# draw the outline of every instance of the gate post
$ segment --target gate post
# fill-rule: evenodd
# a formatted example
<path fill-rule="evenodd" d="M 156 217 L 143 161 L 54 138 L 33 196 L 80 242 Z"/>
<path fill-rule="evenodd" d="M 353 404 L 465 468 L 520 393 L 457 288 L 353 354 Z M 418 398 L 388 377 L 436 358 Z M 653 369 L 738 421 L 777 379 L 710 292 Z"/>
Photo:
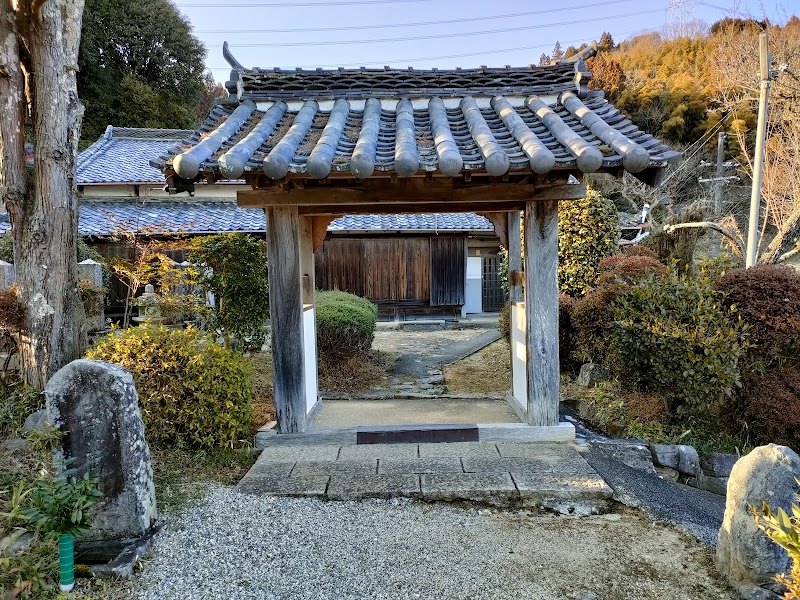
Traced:
<path fill-rule="evenodd" d="M 270 292 L 270 314 L 274 380 L 274 399 L 279 433 L 298 433 L 304 431 L 306 426 L 306 400 L 303 323 L 303 291 L 300 258 L 300 223 L 297 205 L 266 208 L 268 269 Z"/>
<path fill-rule="evenodd" d="M 554 426 L 559 424 L 559 384 L 558 291 L 558 204 L 556 200 L 527 201 L 524 225 L 524 246 L 526 315 L 527 327 L 526 344 L 527 350 L 528 424 L 538 426 Z"/>

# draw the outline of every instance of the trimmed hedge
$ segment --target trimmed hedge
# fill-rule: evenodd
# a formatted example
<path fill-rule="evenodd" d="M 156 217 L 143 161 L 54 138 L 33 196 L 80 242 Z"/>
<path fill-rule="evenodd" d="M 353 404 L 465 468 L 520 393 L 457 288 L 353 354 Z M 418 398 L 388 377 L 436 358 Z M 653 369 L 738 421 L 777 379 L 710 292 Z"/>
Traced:
<path fill-rule="evenodd" d="M 96 342 L 95 347 L 87 352 L 87 357 L 121 365 L 132 373 L 139 396 L 147 439 L 155 446 L 175 446 L 202 449 L 234 445 L 249 435 L 253 391 L 250 378 L 250 362 L 241 354 L 224 348 L 194 328 L 177 329 L 144 325 L 113 332 Z"/>
<path fill-rule="evenodd" d="M 640 281 L 613 302 L 613 342 L 621 360 L 617 363 L 618 375 L 638 389 L 657 392 L 667 398 L 672 413 L 706 415 L 734 397 L 740 382 L 740 363 L 747 346 L 742 342 L 745 325 L 735 314 L 735 309 L 723 305 L 723 295 L 713 289 L 707 280 L 679 277 L 675 272 L 669 272 L 663 277 L 650 277 Z"/>
<path fill-rule="evenodd" d="M 339 291 L 321 291 L 316 294 L 316 313 L 317 347 L 320 358 L 333 363 L 369 351 L 372 345 L 377 318 L 377 306 L 365 298 Z"/>

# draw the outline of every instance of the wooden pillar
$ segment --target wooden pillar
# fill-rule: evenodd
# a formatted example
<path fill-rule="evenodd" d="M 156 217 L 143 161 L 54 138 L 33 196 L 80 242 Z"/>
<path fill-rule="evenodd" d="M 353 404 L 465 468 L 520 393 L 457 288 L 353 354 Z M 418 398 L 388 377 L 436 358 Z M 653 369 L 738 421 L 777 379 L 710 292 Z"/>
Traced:
<path fill-rule="evenodd" d="M 508 257 L 508 278 L 509 300 L 512 302 L 520 302 L 524 299 L 522 286 L 515 279 L 513 274 L 522 271 L 522 257 L 520 221 L 521 221 L 521 215 L 520 211 L 512 211 L 506 214 L 508 223 L 507 228 L 508 243 L 507 247 Z"/>
<path fill-rule="evenodd" d="M 306 410 L 303 335 L 303 296 L 300 255 L 300 223 L 297 206 L 271 207 L 266 209 L 268 257 L 269 262 L 270 312 L 274 378 L 274 397 L 279 433 L 296 433 L 304 431 L 306 423 Z"/>
<path fill-rule="evenodd" d="M 526 340 L 527 352 L 528 424 L 538 426 L 553 426 L 559 423 L 559 375 L 558 304 L 558 213 L 556 200 L 527 201 L 524 221 L 525 275 L 525 288 L 527 329 Z"/>

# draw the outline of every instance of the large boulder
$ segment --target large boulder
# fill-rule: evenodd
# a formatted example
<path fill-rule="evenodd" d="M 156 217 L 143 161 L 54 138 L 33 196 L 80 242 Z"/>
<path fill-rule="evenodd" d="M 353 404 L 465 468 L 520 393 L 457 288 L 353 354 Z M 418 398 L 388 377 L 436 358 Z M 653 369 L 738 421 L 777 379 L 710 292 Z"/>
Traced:
<path fill-rule="evenodd" d="M 72 362 L 57 372 L 48 383 L 45 390 L 49 420 L 64 433 L 59 451 L 80 476 L 86 473 L 99 478 L 98 486 L 104 497 L 92 510 L 92 530 L 81 538 L 88 540 L 104 541 L 133 539 L 145 535 L 154 524 L 156 517 L 156 502 L 150 451 L 144 436 L 144 427 L 132 375 L 122 367 L 101 361 L 82 359 Z"/>
<path fill-rule="evenodd" d="M 771 444 L 756 448 L 748 455 L 738 460 L 731 471 L 728 487 L 724 519 L 718 537 L 716 560 L 718 568 L 740 592 L 742 598 L 749 600 L 779 600 L 784 590 L 773 578 L 776 573 L 785 573 L 789 568 L 789 558 L 787 552 L 768 538 L 757 526 L 749 507 L 760 509 L 764 501 L 773 509 L 783 508 L 789 511 L 797 491 L 797 481 L 800 477 L 800 457 L 788 447 Z"/>
<path fill-rule="evenodd" d="M 650 444 L 650 450 L 654 464 L 663 467 L 668 467 L 675 470 L 684 475 L 696 477 L 699 472 L 700 466 L 700 460 L 697 451 L 691 446 L 685 445 L 663 444 Z"/>

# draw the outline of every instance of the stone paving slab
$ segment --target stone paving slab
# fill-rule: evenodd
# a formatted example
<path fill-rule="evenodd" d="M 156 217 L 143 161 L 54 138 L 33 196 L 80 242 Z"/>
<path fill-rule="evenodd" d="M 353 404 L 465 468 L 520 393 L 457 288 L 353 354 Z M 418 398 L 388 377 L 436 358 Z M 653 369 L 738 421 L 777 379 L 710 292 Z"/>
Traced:
<path fill-rule="evenodd" d="M 401 496 L 406 497 L 420 497 L 419 475 L 409 474 L 380 474 L 378 475 L 332 475 L 327 494 L 328 498 L 332 500 L 350 500 L 364 498 L 384 498 Z"/>
<path fill-rule="evenodd" d="M 541 473 L 580 474 L 594 474 L 595 472 L 587 462 L 581 457 L 566 459 L 527 458 L 521 457 L 499 458 L 465 457 L 462 461 L 465 472 L 515 472 L 536 474 Z"/>
<path fill-rule="evenodd" d="M 340 447 L 339 445 L 299 445 L 295 446 L 274 446 L 266 447 L 261 453 L 257 462 L 268 461 L 286 462 L 309 461 L 332 461 L 338 458 Z"/>
<path fill-rule="evenodd" d="M 496 444 L 492 443 L 478 442 L 455 442 L 451 443 L 424 443 L 418 444 L 419 448 L 419 454 L 420 458 L 439 457 L 497 457 L 499 456 Z"/>
<path fill-rule="evenodd" d="M 505 457 L 546 458 L 559 458 L 564 459 L 573 458 L 579 455 L 576 449 L 573 445 L 565 443 L 496 443 L 500 456 Z"/>
<path fill-rule="evenodd" d="M 463 469 L 460 457 L 431 457 L 433 458 L 399 459 L 380 459 L 378 462 L 378 473 L 385 474 L 425 474 L 448 473 L 462 473 Z"/>
<path fill-rule="evenodd" d="M 321 475 L 290 477 L 271 477 L 247 474 L 236 487 L 240 492 L 261 495 L 304 496 L 324 496 L 330 477 L 326 475 Z"/>
<path fill-rule="evenodd" d="M 435 501 L 472 501 L 502 506 L 519 505 L 579 515 L 602 512 L 608 508 L 611 490 L 572 444 L 458 442 L 454 443 L 340 445 L 328 444 L 275 446 L 264 450 L 238 487 L 241 492 L 259 494 L 319 496 L 334 500 L 344 500 L 373 497 L 412 497 Z"/>
<path fill-rule="evenodd" d="M 482 502 L 498 505 L 510 505 L 520 496 L 511 477 L 508 473 L 458 473 L 449 474 L 421 475 L 421 482 L 422 495 L 425 499 L 446 501 L 467 500 Z"/>
<path fill-rule="evenodd" d="M 369 475 L 376 474 L 377 470 L 377 459 L 362 459 L 360 460 L 313 461 L 305 462 L 298 461 L 291 472 L 291 477 L 318 475 Z"/>
<path fill-rule="evenodd" d="M 365 445 L 354 445 L 342 446 L 339 457 L 341 460 L 391 458 L 418 458 L 417 444 L 367 444 Z"/>

